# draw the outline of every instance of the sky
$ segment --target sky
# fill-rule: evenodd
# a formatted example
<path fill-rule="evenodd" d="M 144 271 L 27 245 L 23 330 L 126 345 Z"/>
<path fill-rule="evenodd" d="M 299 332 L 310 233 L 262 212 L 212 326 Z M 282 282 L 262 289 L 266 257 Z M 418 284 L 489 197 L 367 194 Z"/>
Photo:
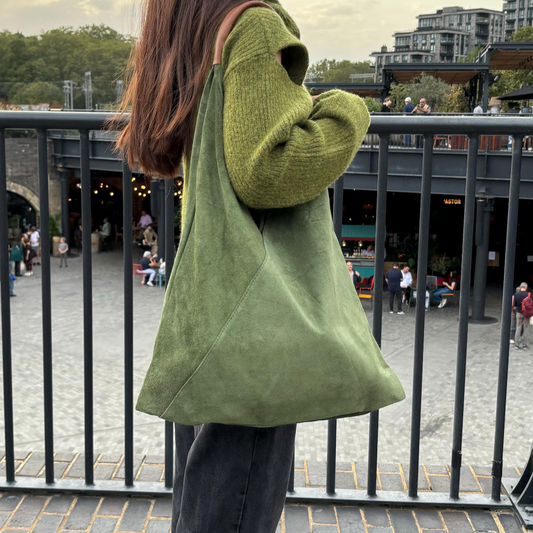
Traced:
<path fill-rule="evenodd" d="M 502 10 L 504 0 L 483 0 L 472 4 L 473 0 L 458 0 L 447 2 L 440 0 L 413 1 L 383 0 L 282 0 L 283 5 L 291 14 L 302 31 L 302 40 L 309 50 L 311 62 L 326 58 L 330 59 L 359 61 L 366 60 L 371 52 L 379 50 L 382 45 L 392 46 L 392 34 L 396 31 L 406 31 L 416 28 L 416 14 L 433 12 L 443 7 L 458 5 L 465 8 L 484 8 Z M 77 26 L 95 23 L 104 23 L 122 33 L 137 33 L 140 0 L 0 0 L 1 11 L 0 30 L 19 31 L 26 35 L 32 35 L 61 26 Z"/>

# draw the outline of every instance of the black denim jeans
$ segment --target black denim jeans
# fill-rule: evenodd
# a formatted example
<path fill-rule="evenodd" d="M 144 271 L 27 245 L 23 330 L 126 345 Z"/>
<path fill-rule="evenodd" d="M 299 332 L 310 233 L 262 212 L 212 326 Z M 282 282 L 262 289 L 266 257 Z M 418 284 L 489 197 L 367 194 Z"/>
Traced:
<path fill-rule="evenodd" d="M 195 427 L 175 424 L 176 446 L 176 462 L 173 497 L 172 533 L 275 533 L 284 505 L 293 455 L 296 425 L 267 428 L 255 428 L 217 424 L 206 424 Z"/>

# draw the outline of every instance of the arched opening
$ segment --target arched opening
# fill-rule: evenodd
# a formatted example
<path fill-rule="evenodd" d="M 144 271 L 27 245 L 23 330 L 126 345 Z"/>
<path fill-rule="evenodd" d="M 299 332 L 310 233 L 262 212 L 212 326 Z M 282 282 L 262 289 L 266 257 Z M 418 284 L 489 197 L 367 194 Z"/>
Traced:
<path fill-rule="evenodd" d="M 17 240 L 20 239 L 22 232 L 28 228 L 28 226 L 36 225 L 37 219 L 37 213 L 28 200 L 16 193 L 9 191 L 7 192 L 8 226 L 9 238 Z"/>

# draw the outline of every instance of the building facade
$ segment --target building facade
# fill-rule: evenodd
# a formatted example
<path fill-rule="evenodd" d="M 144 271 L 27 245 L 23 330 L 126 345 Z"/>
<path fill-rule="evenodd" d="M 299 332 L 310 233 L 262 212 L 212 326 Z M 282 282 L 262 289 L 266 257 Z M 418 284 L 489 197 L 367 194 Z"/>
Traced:
<path fill-rule="evenodd" d="M 505 18 L 505 40 L 510 40 L 513 33 L 521 27 L 526 26 L 533 26 L 533 0 L 514 0 L 505 2 L 503 7 Z"/>
<path fill-rule="evenodd" d="M 459 7 L 448 7 L 431 14 L 423 14 L 418 16 L 418 26 L 414 31 L 398 32 L 393 35 L 395 44 L 393 50 L 389 51 L 385 46 L 381 51 L 370 54 L 375 60 L 376 75 L 380 76 L 384 65 L 396 63 L 452 63 L 460 61 L 472 50 L 479 46 L 484 46 L 492 42 L 503 41 L 505 37 L 504 16 L 503 12 L 486 9 L 466 9 Z M 533 6 L 533 0 L 517 0 L 524 2 L 530 2 Z"/>

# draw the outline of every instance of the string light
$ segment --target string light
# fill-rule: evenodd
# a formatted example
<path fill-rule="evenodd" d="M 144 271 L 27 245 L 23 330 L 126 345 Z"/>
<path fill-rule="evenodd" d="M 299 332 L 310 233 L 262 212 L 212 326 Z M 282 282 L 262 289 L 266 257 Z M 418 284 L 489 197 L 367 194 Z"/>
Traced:
<path fill-rule="evenodd" d="M 134 189 L 135 193 L 138 189 L 136 186 Z"/>
<path fill-rule="evenodd" d="M 98 194 L 98 191 L 96 190 L 94 190 L 94 194 Z"/>
<path fill-rule="evenodd" d="M 110 196 L 114 196 L 114 192 L 110 192 Z"/>
<path fill-rule="evenodd" d="M 141 189 L 146 189 L 146 187 L 147 186 L 143 185 L 142 184 Z"/>

